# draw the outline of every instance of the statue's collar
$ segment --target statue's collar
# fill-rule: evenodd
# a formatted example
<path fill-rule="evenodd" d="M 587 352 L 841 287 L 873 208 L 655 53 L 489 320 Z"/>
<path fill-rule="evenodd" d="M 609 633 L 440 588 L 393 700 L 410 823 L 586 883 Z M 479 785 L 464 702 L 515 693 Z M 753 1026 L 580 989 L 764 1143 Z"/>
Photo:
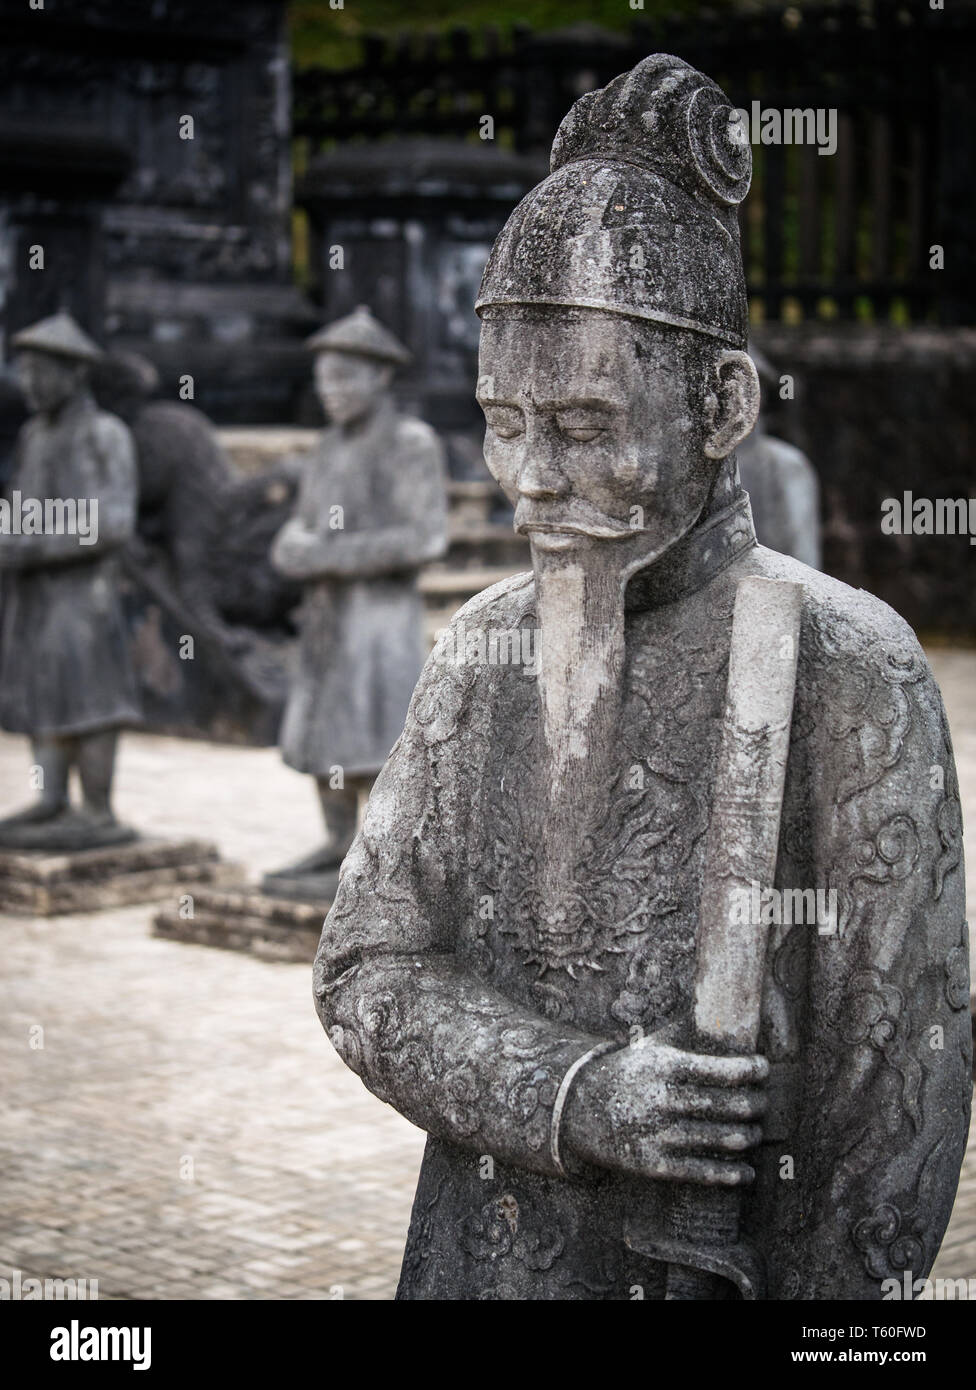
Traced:
<path fill-rule="evenodd" d="M 43 416 L 44 421 L 49 428 L 71 428 L 87 416 L 95 412 L 96 408 L 96 403 L 90 390 L 86 387 L 80 390 L 66 401 L 54 416 Z"/>
<path fill-rule="evenodd" d="M 395 428 L 397 420 L 397 406 L 392 393 L 384 393 L 367 417 L 358 422 L 349 430 L 335 424 L 329 427 L 333 432 L 333 440 L 337 439 L 344 446 L 354 450 L 367 450 L 385 438 Z"/>
<path fill-rule="evenodd" d="M 726 505 L 704 517 L 680 540 L 651 565 L 635 574 L 628 584 L 626 595 L 626 610 L 641 610 L 664 605 L 705 586 L 711 579 L 757 543 L 748 493 L 738 487 Z"/>

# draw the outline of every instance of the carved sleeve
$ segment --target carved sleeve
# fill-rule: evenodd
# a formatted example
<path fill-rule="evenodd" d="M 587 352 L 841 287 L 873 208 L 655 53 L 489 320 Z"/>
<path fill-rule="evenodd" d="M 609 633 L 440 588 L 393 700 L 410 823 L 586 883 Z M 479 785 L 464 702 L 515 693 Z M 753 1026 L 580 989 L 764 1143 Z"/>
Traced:
<path fill-rule="evenodd" d="M 568 1087 L 562 1085 L 572 1066 L 603 1040 L 548 1021 L 482 983 L 455 948 L 463 915 L 477 910 L 466 881 L 464 843 L 473 798 L 463 778 L 474 757 L 464 687 L 473 671 L 444 667 L 431 658 L 417 688 L 403 734 L 373 789 L 363 828 L 346 859 L 335 903 L 326 921 L 316 963 L 316 1001 L 321 1020 L 339 1054 L 373 1092 L 427 1131 L 538 1172 L 562 1172 L 553 1144 L 553 1123 Z"/>
<path fill-rule="evenodd" d="M 831 670 L 832 691 L 823 693 L 813 752 L 819 783 L 813 815 L 818 875 L 837 895 L 837 932 L 812 935 L 808 942 L 806 1075 L 796 1153 L 805 1155 L 793 1185 L 796 1230 L 783 1232 L 785 1261 L 807 1287 L 829 1270 L 831 1287 L 818 1296 L 881 1298 L 885 1279 L 927 1276 L 948 1220 L 968 1129 L 971 1056 L 968 967 L 958 786 L 941 698 L 918 646 L 899 624 L 893 635 L 883 632 L 858 665 L 844 660 Z"/>

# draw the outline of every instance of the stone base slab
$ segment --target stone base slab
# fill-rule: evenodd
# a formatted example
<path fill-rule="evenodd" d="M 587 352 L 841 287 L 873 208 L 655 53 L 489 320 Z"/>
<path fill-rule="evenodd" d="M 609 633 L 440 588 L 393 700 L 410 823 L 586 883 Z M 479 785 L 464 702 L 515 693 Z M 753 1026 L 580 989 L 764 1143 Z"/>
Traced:
<path fill-rule="evenodd" d="M 187 915 L 188 907 L 167 909 L 157 914 L 153 926 L 154 935 L 172 940 L 246 952 L 266 960 L 302 963 L 311 966 L 318 944 L 324 919 L 331 905 L 330 901 L 310 902 L 274 897 L 250 887 L 241 891 L 217 891 L 202 884 L 181 884 L 180 898 L 192 897 L 192 917 Z"/>
<path fill-rule="evenodd" d="M 216 846 L 207 840 L 189 839 L 175 841 L 147 838 L 120 845 L 68 852 L 54 852 L 0 849 L 0 912 L 37 916 L 91 911 L 168 898 L 176 886 L 189 879 L 211 884 L 240 878 L 240 866 L 221 863 Z"/>

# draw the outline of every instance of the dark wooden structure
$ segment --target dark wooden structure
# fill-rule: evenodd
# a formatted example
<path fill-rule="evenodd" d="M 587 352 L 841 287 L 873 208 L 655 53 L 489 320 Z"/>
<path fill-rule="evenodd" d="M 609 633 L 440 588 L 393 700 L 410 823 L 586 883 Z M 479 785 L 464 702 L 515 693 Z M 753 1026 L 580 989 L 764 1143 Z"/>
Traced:
<path fill-rule="evenodd" d="M 183 0 L 51 0 L 36 10 L 24 0 L 0 0 L 0 349 L 18 327 L 62 307 L 70 309 L 94 337 L 111 347 L 137 349 L 157 364 L 165 394 L 174 399 L 186 374 L 194 377 L 194 402 L 219 420 L 273 420 L 290 417 L 307 379 L 307 359 L 299 344 L 315 318 L 291 280 L 289 70 L 284 0 L 243 0 L 229 7 Z M 44 270 L 31 268 L 30 247 L 44 248 Z"/>
<path fill-rule="evenodd" d="M 807 318 L 969 324 L 976 321 L 976 284 L 967 270 L 976 258 L 976 139 L 969 95 L 976 58 L 976 8 L 967 0 L 954 0 L 942 10 L 891 0 L 844 2 L 815 8 L 775 8 L 753 13 L 708 12 L 664 21 L 637 20 L 625 36 L 585 25 L 539 36 L 522 27 L 503 37 L 493 30 L 366 40 L 361 63 L 346 70 L 307 69 L 294 75 L 294 132 L 303 159 L 337 141 L 430 136 L 477 139 L 482 115 L 493 117 L 495 140 L 525 155 L 544 153 L 571 101 L 656 51 L 673 52 L 714 77 L 739 107 L 836 110 L 837 153 L 826 157 L 809 145 L 756 145 L 754 188 L 743 209 L 744 249 L 754 312 L 768 321 L 797 321 Z M 945 248 L 945 269 L 930 268 L 933 245 Z"/>

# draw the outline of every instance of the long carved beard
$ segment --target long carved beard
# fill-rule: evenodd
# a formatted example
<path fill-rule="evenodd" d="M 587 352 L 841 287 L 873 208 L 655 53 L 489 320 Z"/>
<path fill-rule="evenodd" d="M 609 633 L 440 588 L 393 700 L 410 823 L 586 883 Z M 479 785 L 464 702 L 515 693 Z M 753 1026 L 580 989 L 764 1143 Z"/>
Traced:
<path fill-rule="evenodd" d="M 718 469 L 702 512 L 684 516 L 655 512 L 652 527 L 625 540 L 592 540 L 566 550 L 548 550 L 532 544 L 541 658 L 537 685 L 541 704 L 544 756 L 535 774 L 543 828 L 536 854 L 536 899 L 529 933 L 540 972 L 557 967 L 574 974 L 577 968 L 599 969 L 589 947 L 607 924 L 594 919 L 601 909 L 591 904 L 586 865 L 594 839 L 608 821 L 620 762 L 618 732 L 624 691 L 625 649 L 625 592 L 631 576 L 657 563 L 668 551 L 676 550 L 702 518 L 727 506 L 739 483 L 732 455 Z"/>
<path fill-rule="evenodd" d="M 614 545 L 598 544 L 566 552 L 536 551 L 534 558 L 537 608 L 541 631 L 541 668 L 538 676 L 545 758 L 538 771 L 540 796 L 546 809 L 543 841 L 538 854 L 538 915 L 535 932 L 540 962 L 569 969 L 581 963 L 590 934 L 585 898 L 586 886 L 577 881 L 587 839 L 606 820 L 615 765 L 614 756 L 621 704 L 625 652 L 623 583 Z"/>

